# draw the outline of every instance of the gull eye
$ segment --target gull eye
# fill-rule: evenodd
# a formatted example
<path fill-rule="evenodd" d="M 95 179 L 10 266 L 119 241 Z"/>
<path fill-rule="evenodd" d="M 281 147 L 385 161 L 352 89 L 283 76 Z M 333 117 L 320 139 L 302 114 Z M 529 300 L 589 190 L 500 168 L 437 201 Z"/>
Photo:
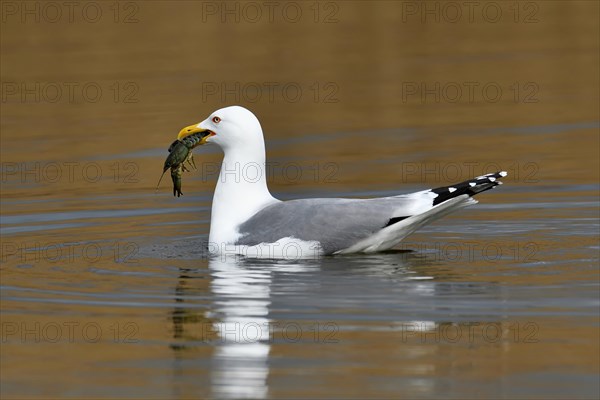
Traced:
<path fill-rule="evenodd" d="M 222 120 L 217 116 L 216 116 L 212 118 L 212 121 L 216 124 L 217 124 Z"/>

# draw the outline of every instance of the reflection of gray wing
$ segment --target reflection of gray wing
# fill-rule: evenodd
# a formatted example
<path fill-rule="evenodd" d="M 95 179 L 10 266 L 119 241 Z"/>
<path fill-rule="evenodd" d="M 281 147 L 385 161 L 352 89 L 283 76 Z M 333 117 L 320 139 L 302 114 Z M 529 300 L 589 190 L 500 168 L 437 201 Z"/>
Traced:
<path fill-rule="evenodd" d="M 291 237 L 302 240 L 320 242 L 325 254 L 346 248 L 378 231 L 386 226 L 412 215 L 426 211 L 432 207 L 432 200 L 436 195 L 430 192 L 420 192 L 404 196 L 369 199 L 306 199 L 287 201 L 271 205 L 260 211 L 240 226 L 241 237 L 236 244 L 243 245 L 256 245 L 262 243 L 272 243 L 284 237 Z"/>

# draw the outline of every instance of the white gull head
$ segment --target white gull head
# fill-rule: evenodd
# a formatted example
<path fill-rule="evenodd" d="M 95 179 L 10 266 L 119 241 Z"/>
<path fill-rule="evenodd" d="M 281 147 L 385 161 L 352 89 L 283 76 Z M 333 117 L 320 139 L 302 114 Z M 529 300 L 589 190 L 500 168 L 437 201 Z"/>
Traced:
<path fill-rule="evenodd" d="M 226 152 L 230 150 L 241 149 L 258 151 L 262 148 L 262 152 L 255 154 L 256 158 L 264 157 L 264 141 L 262 129 L 259 121 L 255 115 L 250 111 L 240 106 L 231 106 L 214 111 L 209 117 L 195 126 L 197 128 L 201 130 L 208 130 L 214 133 L 214 136 L 209 137 L 205 143 L 215 143 Z"/>

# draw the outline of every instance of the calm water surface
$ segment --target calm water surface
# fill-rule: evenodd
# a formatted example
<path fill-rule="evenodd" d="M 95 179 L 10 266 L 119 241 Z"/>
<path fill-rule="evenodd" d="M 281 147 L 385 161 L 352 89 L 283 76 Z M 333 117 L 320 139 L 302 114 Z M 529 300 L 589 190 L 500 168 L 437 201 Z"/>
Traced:
<path fill-rule="evenodd" d="M 339 22 L 334 24 L 197 24 L 200 3 L 139 2 L 138 24 L 25 24 L 9 21 L 2 24 L 2 82 L 98 82 L 106 91 L 116 81 L 137 83 L 139 102 L 22 102 L 15 96 L 2 103 L 2 198 L 1 317 L 2 321 L 1 390 L 2 398 L 113 397 L 162 398 L 450 398 L 595 398 L 599 397 L 599 224 L 598 5 L 541 1 L 538 24 L 400 24 L 393 3 L 340 2 Z M 203 82 L 266 82 L 297 82 L 306 89 L 316 81 L 336 83 L 338 103 L 322 103 L 307 95 L 300 101 L 238 101 L 256 112 L 263 124 L 271 167 L 271 189 L 278 198 L 382 196 L 447 184 L 501 168 L 509 171 L 505 185 L 480 197 L 481 204 L 456 213 L 412 235 L 394 250 L 380 254 L 308 259 L 267 260 L 209 257 L 206 251 L 212 195 L 220 153 L 212 147 L 195 151 L 200 170 L 184 176 L 184 198 L 174 199 L 166 182 L 154 193 L 166 149 L 178 130 L 234 100 L 201 96 Z M 407 82 L 496 82 L 505 89 L 517 82 L 536 82 L 538 102 L 498 101 L 421 102 L 417 97 L 404 102 L 398 90 Z"/>

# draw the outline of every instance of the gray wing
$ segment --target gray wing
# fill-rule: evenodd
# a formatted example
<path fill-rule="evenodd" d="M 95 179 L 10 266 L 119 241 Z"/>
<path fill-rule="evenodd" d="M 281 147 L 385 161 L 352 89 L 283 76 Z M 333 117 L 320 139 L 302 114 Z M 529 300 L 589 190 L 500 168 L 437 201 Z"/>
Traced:
<path fill-rule="evenodd" d="M 432 195 L 424 195 L 417 197 L 413 195 L 370 199 L 301 199 L 277 203 L 266 207 L 240 226 L 239 230 L 242 236 L 236 244 L 253 246 L 262 243 L 272 243 L 284 237 L 290 237 L 307 241 L 318 241 L 326 254 L 346 248 L 387 226 L 421 211 L 421 207 L 415 207 L 423 198 L 423 204 L 428 210 L 432 205 Z"/>
<path fill-rule="evenodd" d="M 366 238 L 385 227 L 412 216 L 426 212 L 440 204 L 463 195 L 473 196 L 502 184 L 498 179 L 507 175 L 505 170 L 477 177 L 457 184 L 404 195 L 390 197 L 366 199 L 303 199 L 277 203 L 266 207 L 240 226 L 241 237 L 236 244 L 245 245 L 256 245 L 262 243 L 273 243 L 282 238 L 289 237 L 307 241 L 319 241 L 326 254 L 345 249 Z"/>

